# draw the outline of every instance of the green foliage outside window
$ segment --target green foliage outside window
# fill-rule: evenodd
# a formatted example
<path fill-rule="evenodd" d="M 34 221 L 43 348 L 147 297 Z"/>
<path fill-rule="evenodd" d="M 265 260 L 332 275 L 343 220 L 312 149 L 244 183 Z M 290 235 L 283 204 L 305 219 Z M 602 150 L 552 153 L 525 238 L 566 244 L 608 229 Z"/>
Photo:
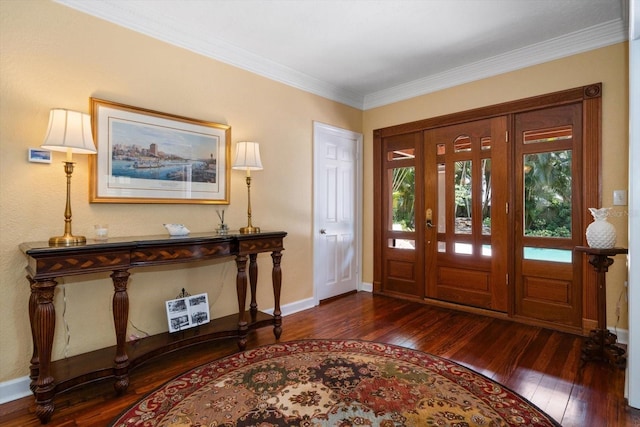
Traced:
<path fill-rule="evenodd" d="M 572 179 L 571 175 L 572 159 L 572 150 L 559 151 L 524 155 L 524 235 L 529 236 L 571 238 L 572 203 Z M 415 231 L 415 167 L 394 168 L 392 192 L 393 214 L 392 222 L 403 230 Z M 459 162 L 456 169 L 455 199 L 456 217 L 471 217 L 470 162 Z M 490 193 L 488 197 L 483 197 L 483 221 L 483 225 L 490 230 Z M 490 168 L 487 167 L 484 188 L 490 191 Z"/>
<path fill-rule="evenodd" d="M 399 224 L 403 230 L 410 231 L 415 231 L 415 168 L 411 167 L 397 168 L 393 170 L 393 185 L 392 189 L 393 205 L 393 224 Z"/>
<path fill-rule="evenodd" d="M 524 232 L 525 236 L 550 237 L 571 237 L 572 205 L 571 201 L 572 189 L 571 173 L 572 156 L 571 150 L 524 155 L 524 180 L 525 184 L 524 193 Z"/>

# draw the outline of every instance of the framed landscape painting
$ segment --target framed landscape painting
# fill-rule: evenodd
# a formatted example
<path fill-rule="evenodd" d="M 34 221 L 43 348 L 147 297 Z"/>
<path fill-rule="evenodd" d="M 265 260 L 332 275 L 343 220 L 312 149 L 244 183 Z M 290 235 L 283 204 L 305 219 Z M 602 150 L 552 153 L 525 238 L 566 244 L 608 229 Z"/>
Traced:
<path fill-rule="evenodd" d="M 181 203 L 204 204 L 229 204 L 230 152 L 230 126 L 173 115 L 98 99 L 90 98 L 91 116 L 97 156 L 90 156 L 90 202 L 99 203 Z"/>

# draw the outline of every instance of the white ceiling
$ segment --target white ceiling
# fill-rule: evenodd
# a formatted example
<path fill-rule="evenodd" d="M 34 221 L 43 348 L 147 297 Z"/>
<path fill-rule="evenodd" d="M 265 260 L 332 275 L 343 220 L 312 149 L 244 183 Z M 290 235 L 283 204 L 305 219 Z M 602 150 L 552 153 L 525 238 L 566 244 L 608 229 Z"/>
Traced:
<path fill-rule="evenodd" d="M 624 41 L 628 38 L 626 18 L 629 0 L 91 0 L 53 0 L 62 4 L 155 38 L 310 92 L 362 109 L 367 109 L 490 76 Z"/>

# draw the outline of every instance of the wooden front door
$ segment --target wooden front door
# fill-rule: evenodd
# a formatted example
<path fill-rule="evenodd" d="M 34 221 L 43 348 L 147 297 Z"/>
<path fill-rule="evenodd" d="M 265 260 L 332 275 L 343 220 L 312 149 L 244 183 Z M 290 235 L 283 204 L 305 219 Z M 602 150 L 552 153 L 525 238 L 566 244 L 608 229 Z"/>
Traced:
<path fill-rule="evenodd" d="M 424 132 L 425 154 L 425 211 L 426 297 L 482 308 L 507 312 L 507 277 L 509 264 L 507 203 L 509 190 L 507 175 L 508 171 L 507 116 L 494 118 L 432 129 Z"/>
<path fill-rule="evenodd" d="M 586 245 L 584 231 L 589 222 L 587 208 L 600 206 L 601 84 L 595 84 L 564 91 L 390 127 L 374 130 L 374 292 L 450 305 L 454 304 L 499 312 L 522 321 L 574 332 L 586 331 L 596 326 L 595 274 L 583 258 L 573 253 L 573 247 Z"/>

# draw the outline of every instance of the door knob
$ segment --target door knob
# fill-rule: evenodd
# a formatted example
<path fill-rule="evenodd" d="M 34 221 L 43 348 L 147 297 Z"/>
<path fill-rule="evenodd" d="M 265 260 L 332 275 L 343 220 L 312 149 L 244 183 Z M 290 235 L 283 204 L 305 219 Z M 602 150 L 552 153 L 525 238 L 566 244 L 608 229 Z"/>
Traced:
<path fill-rule="evenodd" d="M 326 229 L 322 228 L 321 230 L 320 228 L 320 234 L 324 234 L 322 235 L 326 234 Z"/>

